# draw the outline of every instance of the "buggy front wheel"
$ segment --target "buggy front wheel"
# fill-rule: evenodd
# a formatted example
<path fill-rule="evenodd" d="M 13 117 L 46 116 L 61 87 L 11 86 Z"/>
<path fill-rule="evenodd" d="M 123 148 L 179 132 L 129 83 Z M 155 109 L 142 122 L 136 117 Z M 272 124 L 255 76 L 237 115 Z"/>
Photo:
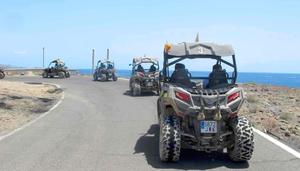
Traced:
<path fill-rule="evenodd" d="M 63 72 L 59 72 L 58 75 L 58 77 L 62 79 L 63 78 L 65 78 L 65 73 Z"/>
<path fill-rule="evenodd" d="M 65 73 L 66 78 L 70 78 L 70 73 L 68 72 Z"/>
<path fill-rule="evenodd" d="M 45 72 L 43 72 L 42 75 L 43 78 L 48 78 L 48 74 Z"/>
<path fill-rule="evenodd" d="M 3 79 L 5 77 L 5 73 L 2 71 L 0 71 L 0 79 Z"/>

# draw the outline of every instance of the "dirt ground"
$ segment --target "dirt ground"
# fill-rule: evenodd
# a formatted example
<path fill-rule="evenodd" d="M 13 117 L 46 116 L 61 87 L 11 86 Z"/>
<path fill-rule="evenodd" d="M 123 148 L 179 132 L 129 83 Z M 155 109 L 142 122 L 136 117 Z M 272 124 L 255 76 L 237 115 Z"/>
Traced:
<path fill-rule="evenodd" d="M 59 100 L 62 95 L 62 89 L 57 89 L 54 85 L 40 84 L 28 83 L 16 82 L 12 82 L 1 80 L 0 83 L 0 135 L 4 134 L 28 122 L 37 117 L 41 114 L 49 110 Z"/>
<path fill-rule="evenodd" d="M 300 89 L 264 85 L 250 84 L 241 85 L 244 89 L 246 93 L 247 99 L 242 108 L 240 112 L 243 115 L 247 116 L 255 127 L 284 141 L 299 149 L 300 149 Z"/>

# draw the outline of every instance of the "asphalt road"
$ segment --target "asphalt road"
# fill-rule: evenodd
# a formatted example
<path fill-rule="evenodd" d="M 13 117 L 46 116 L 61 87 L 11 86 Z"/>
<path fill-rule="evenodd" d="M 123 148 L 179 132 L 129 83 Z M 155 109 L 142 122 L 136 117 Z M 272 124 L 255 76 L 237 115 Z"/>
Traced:
<path fill-rule="evenodd" d="M 141 97 L 132 97 L 127 94 L 128 86 L 128 82 L 124 80 L 120 80 L 116 82 L 93 82 L 89 77 L 73 77 L 64 80 L 56 79 L 43 79 L 35 77 L 25 77 L 23 78 L 6 78 L 7 80 L 22 81 L 26 81 L 49 82 L 59 84 L 65 91 L 65 99 L 58 107 L 42 119 L 28 127 L 0 141 L 0 171 L 29 170 L 43 171 L 52 170 L 130 170 L 164 170 L 168 169 L 197 170 L 228 170 L 232 169 L 251 170 L 296 170 L 300 168 L 300 160 L 275 145 L 257 134 L 255 134 L 255 150 L 253 158 L 247 163 L 234 163 L 230 161 L 226 154 L 215 153 L 209 154 L 187 150 L 183 151 L 180 163 L 164 163 L 160 162 L 158 154 L 158 128 L 156 116 L 156 102 L 157 96 L 150 95 Z"/>

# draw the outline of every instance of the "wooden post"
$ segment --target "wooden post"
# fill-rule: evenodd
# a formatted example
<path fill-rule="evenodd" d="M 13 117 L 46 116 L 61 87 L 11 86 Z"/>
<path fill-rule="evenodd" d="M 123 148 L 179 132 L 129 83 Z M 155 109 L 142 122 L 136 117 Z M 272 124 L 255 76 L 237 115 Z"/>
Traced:
<path fill-rule="evenodd" d="M 94 65 L 95 53 L 95 49 L 92 49 L 92 76 L 94 72 Z"/>
<path fill-rule="evenodd" d="M 45 47 L 43 47 L 43 68 L 45 68 L 44 64 L 45 60 Z"/>
<path fill-rule="evenodd" d="M 107 49 L 107 62 L 109 59 L 109 49 Z"/>

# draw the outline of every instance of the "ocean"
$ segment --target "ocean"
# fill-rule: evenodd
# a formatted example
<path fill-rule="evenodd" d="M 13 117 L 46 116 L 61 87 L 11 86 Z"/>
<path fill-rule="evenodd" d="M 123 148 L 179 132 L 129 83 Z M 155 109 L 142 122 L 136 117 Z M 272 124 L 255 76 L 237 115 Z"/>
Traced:
<path fill-rule="evenodd" d="M 293 88 L 300 88 L 300 74 L 279 73 L 257 73 L 239 72 L 237 82 L 240 83 L 253 83 L 264 84 L 280 86 L 285 86 Z M 131 73 L 131 70 L 117 70 L 117 76 L 125 78 L 129 78 Z M 195 76 L 206 76 L 210 73 L 209 72 L 201 71 L 191 71 L 191 74 Z M 78 69 L 79 73 L 82 74 L 91 74 L 91 69 Z"/>

